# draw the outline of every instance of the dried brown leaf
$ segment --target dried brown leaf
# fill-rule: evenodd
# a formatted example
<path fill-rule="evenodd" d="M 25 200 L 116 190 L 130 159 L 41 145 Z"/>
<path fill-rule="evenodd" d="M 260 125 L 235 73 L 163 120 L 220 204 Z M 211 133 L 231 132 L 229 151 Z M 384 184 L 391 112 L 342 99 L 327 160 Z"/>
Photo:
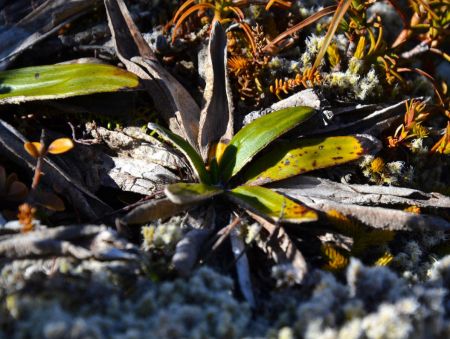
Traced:
<path fill-rule="evenodd" d="M 226 141 L 231 140 L 233 133 L 233 106 L 226 65 L 227 61 L 227 40 L 226 35 L 220 23 L 218 21 L 213 25 L 203 67 L 204 67 L 206 85 L 204 95 L 205 105 L 201 112 L 200 119 L 200 126 L 198 142 L 201 154 L 206 163 L 208 156 L 208 152 L 211 146 L 221 141 Z"/>

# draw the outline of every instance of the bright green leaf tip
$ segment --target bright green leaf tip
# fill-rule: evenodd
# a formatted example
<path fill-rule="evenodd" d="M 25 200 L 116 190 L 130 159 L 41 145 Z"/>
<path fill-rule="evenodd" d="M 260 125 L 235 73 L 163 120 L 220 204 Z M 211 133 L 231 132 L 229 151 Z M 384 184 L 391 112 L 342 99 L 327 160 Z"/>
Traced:
<path fill-rule="evenodd" d="M 219 188 L 212 186 L 200 183 L 177 183 L 166 186 L 165 191 L 166 196 L 174 203 L 179 204 L 187 204 L 202 201 L 210 198 L 223 192 L 223 190 Z"/>

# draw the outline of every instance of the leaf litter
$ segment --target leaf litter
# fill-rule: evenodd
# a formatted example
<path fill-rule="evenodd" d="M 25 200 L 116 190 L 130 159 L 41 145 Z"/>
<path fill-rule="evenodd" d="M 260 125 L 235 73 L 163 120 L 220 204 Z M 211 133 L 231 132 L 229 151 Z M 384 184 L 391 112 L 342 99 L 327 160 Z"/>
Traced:
<path fill-rule="evenodd" d="M 448 166 L 443 119 L 449 118 L 446 88 L 433 80 L 427 96 L 409 91 L 404 74 L 414 69 L 397 66 L 395 57 L 383 43 L 379 15 L 366 22 L 365 30 L 355 30 L 358 15 L 371 7 L 367 1 L 357 6 L 340 0 L 325 40 L 312 55 L 295 55 L 305 63 L 301 65 L 282 52 L 298 40 L 298 29 L 306 30 L 331 9 L 296 27 L 291 21 L 286 34 L 260 33 L 267 27 L 251 27 L 244 18 L 250 13 L 243 2 L 227 4 L 215 0 L 214 21 L 200 10 L 196 19 L 192 14 L 197 7 L 188 8 L 175 24 L 141 35 L 140 29 L 149 29 L 142 20 L 142 3 L 137 1 L 131 6 L 120 0 L 106 0 L 96 6 L 107 11 L 98 27 L 110 27 L 111 40 L 75 53 L 79 61 L 57 67 L 30 63 L 30 51 L 45 49 L 55 36 L 70 38 L 73 28 L 90 35 L 92 24 L 79 19 L 88 14 L 96 16 L 98 9 L 82 1 L 69 1 L 58 7 L 47 0 L 28 8 L 27 0 L 16 4 L 30 15 L 15 17 L 7 5 L 1 10 L 14 23 L 0 33 L 4 36 L 0 67 L 7 71 L 0 73 L 0 159 L 9 172 L 17 170 L 21 181 L 11 179 L 22 193 L 21 180 L 27 185 L 39 172 L 39 194 L 54 194 L 65 206 L 57 212 L 40 207 L 39 214 L 24 212 L 29 220 L 26 231 L 16 216 L 19 209 L 13 198 L 2 204 L 0 243 L 3 265 L 14 261 L 69 258 L 74 262 L 133 262 L 127 274 L 155 281 L 172 281 L 175 275 L 195 278 L 199 267 L 209 265 L 225 274 L 237 275 L 235 297 L 241 296 L 253 310 L 267 310 L 268 297 L 285 287 L 296 292 L 312 287 L 311 279 L 324 267 L 338 275 L 350 264 L 349 275 L 358 264 L 346 257 L 347 251 L 368 265 L 388 265 L 402 273 L 401 258 L 411 254 L 415 235 L 431 253 L 445 252 L 446 236 L 449 230 Z M 356 163 L 363 154 L 384 156 L 397 171 L 385 172 L 386 177 L 398 175 L 397 186 L 371 185 Z M 123 95 L 131 105 L 117 116 L 101 117 L 68 101 L 67 96 L 94 95 L 74 98 L 88 108 L 91 100 L 104 100 L 101 91 Z M 183 235 L 175 241 L 173 252 L 139 247 L 143 237 L 155 236 L 139 232 L 145 224 L 166 231 L 169 243 L 174 215 L 181 215 L 184 221 L 176 224 Z M 42 165 L 31 157 L 22 145 L 37 143 L 42 129 L 55 139 L 73 136 L 76 148 L 65 154 L 56 150 L 42 157 Z M 389 99 L 384 102 L 375 96 L 380 87 L 370 83 L 371 71 L 354 71 L 361 64 L 383 66 L 388 85 L 398 82 L 406 93 L 402 96 L 386 86 Z M 273 19 L 297 8 L 288 1 L 269 1 L 262 17 L 281 33 Z M 359 39 L 353 57 L 341 53 L 335 30 Z M 431 169 L 427 183 L 417 174 L 407 174 L 407 167 L 428 162 Z M 352 234 L 330 222 L 329 213 L 339 213 L 342 223 L 359 225 Z M 402 131 L 412 141 L 385 142 L 399 137 L 392 129 L 408 117 Z M 358 242 L 363 233 L 375 239 L 377 232 L 390 232 L 391 236 L 369 242 Z M 303 109 L 310 119 L 280 127 Z M 19 196 L 28 207 L 39 201 L 31 193 Z M 424 103 L 425 115 L 410 110 L 413 100 Z M 312 332 L 291 322 L 285 331 Z M 442 9 L 433 3 L 428 12 L 435 20 Z M 168 2 L 160 12 L 175 13 L 176 7 Z M 95 57 L 81 61 L 88 50 L 96 51 Z M 89 76 L 103 70 L 107 80 Z M 49 280 L 61 267 L 56 264 L 47 276 Z M 69 83 L 58 70 L 68 69 Z M 349 97 L 333 87 L 338 82 Z M 198 53 L 193 62 L 182 60 Z M 364 94 L 354 88 L 372 88 Z M 303 223 L 290 224 L 299 215 Z M 202 32 L 197 21 L 208 24 Z M 310 175 L 289 178 L 311 170 Z M 74 57 L 60 46 L 61 54 Z M 5 199 L 13 192 L 7 185 Z M 369 163 L 368 170 L 377 171 L 376 166 Z M 431 47 L 439 51 L 438 39 Z M 411 159 L 405 166 L 405 151 Z M 245 333 L 263 333 L 254 328 Z M 306 44 L 314 45 L 314 34 Z M 56 148 L 45 139 L 42 144 Z M 283 327 L 272 325 L 281 334 Z M 312 78 L 317 70 L 322 78 Z M 20 31 L 19 39 L 10 39 Z M 430 99 L 434 91 L 438 100 Z M 420 265 L 428 265 L 424 257 Z"/>

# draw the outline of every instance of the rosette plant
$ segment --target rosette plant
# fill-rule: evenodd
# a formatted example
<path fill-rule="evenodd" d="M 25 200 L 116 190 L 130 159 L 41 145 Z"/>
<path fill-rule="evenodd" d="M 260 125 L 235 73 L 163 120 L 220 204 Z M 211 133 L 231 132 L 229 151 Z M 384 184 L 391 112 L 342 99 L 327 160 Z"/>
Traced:
<path fill-rule="evenodd" d="M 226 35 L 220 23 L 216 22 L 212 28 L 202 67 L 205 75 L 204 106 L 198 114 L 188 113 L 189 102 L 183 105 L 178 105 L 180 112 L 167 119 L 169 130 L 151 122 L 148 127 L 157 133 L 161 138 L 175 146 L 186 158 L 193 174 L 193 182 L 183 182 L 167 185 L 164 190 L 165 198 L 151 201 L 136 208 L 119 220 L 121 224 L 141 224 L 158 219 L 164 219 L 181 212 L 191 206 L 218 196 L 222 196 L 248 210 L 272 221 L 299 223 L 317 220 L 318 216 L 316 212 L 263 185 L 288 178 L 305 172 L 337 165 L 357 159 L 374 145 L 373 140 L 366 136 L 334 136 L 311 139 L 298 139 L 274 143 L 279 138 L 310 118 L 315 114 L 315 110 L 308 107 L 294 107 L 272 112 L 255 120 L 241 129 L 234 135 L 233 130 L 234 120 L 232 99 L 226 72 L 227 56 L 227 46 Z M 179 90 L 173 90 L 169 99 L 179 98 Z"/>
<path fill-rule="evenodd" d="M 227 46 L 226 35 L 219 22 L 213 24 L 203 68 L 205 76 L 204 107 L 199 109 L 189 93 L 158 64 L 150 48 L 141 37 L 122 0 L 106 0 L 105 4 L 119 59 L 128 67 L 129 72 L 113 66 L 93 64 L 74 64 L 32 67 L 0 72 L 0 104 L 39 100 L 56 99 L 102 92 L 111 92 L 142 89 L 144 83 L 148 85 L 147 89 L 162 110 L 162 114 L 171 131 L 150 122 L 149 127 L 178 148 L 187 159 L 194 175 L 195 183 L 182 182 L 169 185 L 164 190 L 166 199 L 153 202 L 155 213 L 146 207 L 145 216 L 136 217 L 141 213 L 139 208 L 132 211 L 121 220 L 126 224 L 145 222 L 175 214 L 185 207 L 216 196 L 222 195 L 248 210 L 274 221 L 284 221 L 297 223 L 317 220 L 316 212 L 262 185 L 294 176 L 308 171 L 340 164 L 357 159 L 365 152 L 370 140 L 361 136 L 344 136 L 297 140 L 280 143 L 258 158 L 259 153 L 270 146 L 275 140 L 311 117 L 316 111 L 307 107 L 296 107 L 270 113 L 250 123 L 233 136 L 233 106 L 226 72 L 227 56 Z M 117 34 L 125 23 L 129 33 Z M 150 82 L 160 91 L 155 91 Z M 135 48 L 125 48 L 127 44 Z M 168 100 L 164 105 L 161 100 Z"/>
<path fill-rule="evenodd" d="M 140 34 L 123 0 L 104 0 L 105 6 L 117 56 L 128 71 L 113 66 L 84 64 L 43 66 L 0 72 L 0 104 L 20 103 L 25 101 L 57 99 L 103 92 L 146 90 L 169 130 L 150 122 L 149 127 L 161 137 L 175 146 L 187 160 L 192 173 L 192 181 L 186 177 L 179 182 L 165 186 L 163 198 L 148 201 L 135 208 L 120 219 L 119 225 L 142 224 L 158 219 L 165 219 L 197 204 L 219 198 L 241 207 L 259 222 L 266 220 L 270 223 L 299 223 L 316 221 L 319 213 L 263 185 L 314 170 L 345 163 L 357 159 L 375 144 L 369 136 L 333 136 L 308 139 L 289 138 L 283 141 L 278 139 L 313 116 L 316 110 L 306 107 L 295 107 L 273 112 L 257 119 L 234 134 L 233 102 L 227 75 L 227 44 L 226 35 L 219 22 L 212 24 L 210 38 L 205 53 L 199 53 L 199 66 L 206 85 L 203 92 L 204 106 L 200 108 L 189 92 L 160 64 L 152 49 Z M 295 247 L 289 244 L 283 249 L 289 260 L 296 256 L 287 255 Z M 306 271 L 305 266 L 299 258 L 299 279 Z M 218 232 L 220 227 L 211 227 L 211 232 Z"/>
<path fill-rule="evenodd" d="M 294 107 L 273 112 L 257 119 L 237 132 L 226 145 L 219 143 L 213 148 L 216 152 L 211 152 L 206 163 L 196 149 L 185 140 L 172 132 L 154 123 L 149 123 L 149 128 L 157 132 L 160 137 L 172 144 L 187 158 L 197 182 L 187 183 L 183 182 L 167 185 L 164 190 L 166 198 L 152 202 L 151 210 L 147 205 L 144 212 L 138 209 L 129 213 L 122 221 L 127 224 L 151 220 L 176 214 L 185 208 L 220 195 L 249 211 L 275 222 L 301 223 L 318 220 L 316 212 L 263 185 L 276 181 L 286 179 L 309 171 L 341 164 L 358 159 L 362 155 L 373 145 L 370 138 L 363 136 L 336 136 L 290 140 L 273 144 L 274 141 L 314 115 L 315 110 L 308 107 Z M 267 148 L 267 152 L 258 157 L 256 156 Z"/>

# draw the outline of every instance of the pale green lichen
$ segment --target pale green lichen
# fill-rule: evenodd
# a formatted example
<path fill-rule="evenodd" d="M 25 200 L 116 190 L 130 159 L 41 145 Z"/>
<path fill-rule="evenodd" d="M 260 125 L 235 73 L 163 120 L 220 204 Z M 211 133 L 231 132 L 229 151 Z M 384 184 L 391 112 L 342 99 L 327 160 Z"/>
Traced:
<path fill-rule="evenodd" d="M 392 263 L 392 268 L 399 272 L 405 280 L 411 283 L 423 282 L 430 278 L 430 272 L 431 268 L 436 262 L 436 255 L 433 251 L 435 247 L 448 241 L 445 232 L 441 231 L 437 231 L 435 232 L 422 232 L 412 235 L 404 237 L 401 242 L 401 250 L 394 257 Z"/>
<path fill-rule="evenodd" d="M 379 80 L 377 74 L 373 68 L 359 81 L 359 85 L 355 88 L 355 94 L 356 98 L 362 101 L 367 99 L 373 97 L 379 96 L 382 92 Z"/>
<path fill-rule="evenodd" d="M 312 67 L 313 64 L 316 56 L 317 55 L 324 40 L 324 36 L 318 36 L 314 34 L 311 34 L 310 36 L 306 38 L 305 45 L 305 52 L 300 56 L 300 60 L 302 64 L 302 71 L 308 68 Z M 324 58 L 322 62 L 325 62 Z"/>
<path fill-rule="evenodd" d="M 409 146 L 410 151 L 414 154 L 424 155 L 428 154 L 429 150 L 427 146 L 425 146 L 423 138 L 415 138 L 411 140 Z"/>
<path fill-rule="evenodd" d="M 351 57 L 353 58 L 350 58 L 347 71 L 349 74 L 360 75 L 362 72 L 364 65 L 364 61 L 355 57 Z"/>
<path fill-rule="evenodd" d="M 271 276 L 276 282 L 276 287 L 287 286 L 293 286 L 296 284 L 300 283 L 298 275 L 298 270 L 291 264 L 278 264 L 271 267 Z"/>
<path fill-rule="evenodd" d="M 323 81 L 322 86 L 324 90 L 326 90 L 336 96 L 343 98 L 363 101 L 373 99 L 379 97 L 383 92 L 378 75 L 374 68 L 372 68 L 366 73 L 363 72 L 363 61 L 354 58 L 350 60 L 349 68 L 345 72 L 341 71 L 335 71 L 328 73 L 323 73 Z"/>
<path fill-rule="evenodd" d="M 164 223 L 158 223 L 154 225 L 150 225 L 142 227 L 141 233 L 143 237 L 142 248 L 147 251 L 154 249 L 163 249 L 166 251 L 170 251 L 174 249 L 179 240 L 181 240 L 183 233 L 182 226 L 183 222 L 182 218 L 178 217 L 173 217 L 168 221 Z"/>
<path fill-rule="evenodd" d="M 245 242 L 246 244 L 250 244 L 255 241 L 259 241 L 260 239 L 260 232 L 262 228 L 262 226 L 258 223 L 254 223 L 250 225 L 246 225 L 245 230 Z"/>

